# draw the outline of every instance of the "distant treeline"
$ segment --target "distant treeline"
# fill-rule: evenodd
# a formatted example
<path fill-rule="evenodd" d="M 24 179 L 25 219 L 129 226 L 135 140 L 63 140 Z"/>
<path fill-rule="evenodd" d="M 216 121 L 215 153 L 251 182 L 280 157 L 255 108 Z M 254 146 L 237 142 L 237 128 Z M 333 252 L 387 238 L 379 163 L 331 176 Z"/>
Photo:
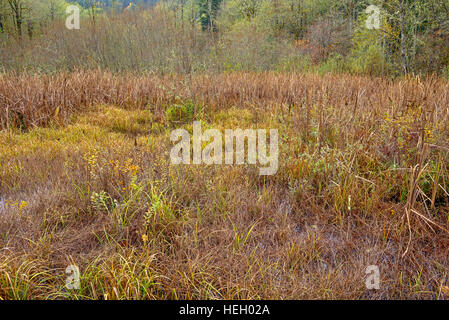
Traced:
<path fill-rule="evenodd" d="M 138 6 L 148 7 L 152 6 L 160 0 L 134 0 L 136 1 L 128 0 L 102 0 L 98 1 L 80 0 L 68 0 L 66 1 L 76 3 L 84 8 L 88 8 L 93 5 L 95 5 L 104 8 L 126 8 L 133 5 Z"/>
<path fill-rule="evenodd" d="M 175 72 L 185 73 L 194 72 L 260 71 L 271 70 L 303 72 L 367 74 L 377 76 L 391 76 L 434 73 L 449 77 L 449 0 L 192 0 L 106 0 L 102 1 L 86 0 L 0 0 L 0 67 L 7 70 L 50 72 L 62 69 L 85 68 L 103 68 L 115 71 L 127 70 L 158 73 Z M 66 7 L 75 2 L 81 7 L 82 25 L 80 32 L 65 30 Z M 376 5 L 377 10 L 366 11 L 372 5 Z M 367 21 L 377 26 L 367 29 Z"/>

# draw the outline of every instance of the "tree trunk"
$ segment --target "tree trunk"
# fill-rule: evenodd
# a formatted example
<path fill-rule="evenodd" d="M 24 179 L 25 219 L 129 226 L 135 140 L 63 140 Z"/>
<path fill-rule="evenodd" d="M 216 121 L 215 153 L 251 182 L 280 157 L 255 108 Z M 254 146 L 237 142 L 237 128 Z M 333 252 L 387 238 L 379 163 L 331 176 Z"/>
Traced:
<path fill-rule="evenodd" d="M 11 9 L 13 18 L 14 25 L 16 29 L 19 41 L 22 37 L 22 26 L 23 12 L 22 1 L 20 0 L 8 0 L 8 3 Z"/>
<path fill-rule="evenodd" d="M 184 14 L 185 0 L 182 0 L 181 3 L 181 23 L 183 34 L 184 32 Z"/>
<path fill-rule="evenodd" d="M 408 70 L 406 47 L 405 23 L 406 15 L 405 0 L 400 0 L 400 34 L 401 32 L 400 39 L 400 45 L 401 57 L 402 67 L 404 74 L 407 74 Z"/>
<path fill-rule="evenodd" d="M 33 25 L 31 21 L 29 19 L 27 22 L 27 30 L 29 39 L 32 40 L 33 34 Z"/>

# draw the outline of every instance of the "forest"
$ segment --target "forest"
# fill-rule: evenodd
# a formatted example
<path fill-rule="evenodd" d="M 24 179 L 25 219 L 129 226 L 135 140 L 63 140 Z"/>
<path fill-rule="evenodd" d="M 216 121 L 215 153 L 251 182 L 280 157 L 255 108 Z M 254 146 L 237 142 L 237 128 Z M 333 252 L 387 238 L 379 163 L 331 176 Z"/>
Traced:
<path fill-rule="evenodd" d="M 79 68 L 100 68 L 117 71 L 130 70 L 138 72 L 181 73 L 240 71 L 279 71 L 364 74 L 376 76 L 397 76 L 407 74 L 435 74 L 449 76 L 449 2 L 445 0 L 381 0 L 375 1 L 353 0 L 334 1 L 330 0 L 178 0 L 156 1 L 71 1 L 82 7 L 83 24 L 81 32 L 65 30 L 63 22 L 67 16 L 65 9 L 71 3 L 63 0 L 1 0 L 0 5 L 0 64 L 6 70 L 49 72 Z M 366 29 L 366 21 L 373 12 L 366 12 L 370 4 L 378 7 L 377 28 Z"/>

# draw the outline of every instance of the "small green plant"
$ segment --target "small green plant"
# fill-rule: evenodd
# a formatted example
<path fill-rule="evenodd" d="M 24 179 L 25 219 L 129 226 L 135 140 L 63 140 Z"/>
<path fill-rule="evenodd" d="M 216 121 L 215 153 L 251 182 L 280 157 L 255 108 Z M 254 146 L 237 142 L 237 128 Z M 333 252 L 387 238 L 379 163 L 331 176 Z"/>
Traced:
<path fill-rule="evenodd" d="M 232 228 L 233 226 L 235 245 L 235 250 L 240 250 L 248 241 L 253 230 L 257 223 L 253 224 L 246 233 L 240 233 L 236 225 L 232 222 Z"/>
<path fill-rule="evenodd" d="M 194 103 L 190 102 L 186 102 L 188 103 L 180 104 L 175 104 L 168 107 L 167 112 L 167 120 L 172 123 L 180 123 L 189 122 L 193 120 L 196 112 L 197 111 L 197 107 Z"/>
<path fill-rule="evenodd" d="M 109 212 L 113 209 L 118 206 L 118 204 L 117 200 L 112 198 L 109 194 L 104 191 L 99 192 L 101 193 L 94 192 L 91 196 L 91 202 L 96 210 L 101 211 L 105 211 Z"/>
<path fill-rule="evenodd" d="M 150 195 L 148 195 L 150 204 L 148 211 L 144 214 L 144 220 L 145 228 L 149 235 L 154 236 L 169 230 L 167 229 L 176 221 L 178 216 L 177 212 L 172 203 L 166 196 L 165 192 L 160 190 L 156 187 L 152 186 L 152 190 Z"/>

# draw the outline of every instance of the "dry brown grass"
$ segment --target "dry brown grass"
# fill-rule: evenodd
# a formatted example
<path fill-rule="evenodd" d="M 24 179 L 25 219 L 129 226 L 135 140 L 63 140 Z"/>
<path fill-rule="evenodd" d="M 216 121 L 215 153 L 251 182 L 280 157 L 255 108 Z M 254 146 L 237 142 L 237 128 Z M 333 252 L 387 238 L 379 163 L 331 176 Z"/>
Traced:
<path fill-rule="evenodd" d="M 211 111 L 234 106 L 240 108 L 253 107 L 266 109 L 275 106 L 289 106 L 293 109 L 313 106 L 329 105 L 339 109 L 343 112 L 363 113 L 365 117 L 382 117 L 388 111 L 399 113 L 410 106 L 421 106 L 425 111 L 432 112 L 434 117 L 447 116 L 447 106 L 449 102 L 449 81 L 438 78 L 415 79 L 394 81 L 363 77 L 336 75 L 321 76 L 310 74 L 306 75 L 274 73 L 243 73 L 190 76 L 168 76 L 164 77 L 120 75 L 99 71 L 83 71 L 72 73 L 58 73 L 54 75 L 25 75 L 3 74 L 0 79 L 1 129 L 16 125 L 22 121 L 26 127 L 46 125 L 54 118 L 65 120 L 74 112 L 83 110 L 92 105 L 113 105 L 131 109 L 149 107 L 157 113 L 165 112 L 164 106 L 171 103 L 188 99 L 207 105 Z"/>
<path fill-rule="evenodd" d="M 363 77 L 302 75 L 273 73 L 154 77 L 150 76 L 116 75 L 97 71 L 38 76 L 5 74 L 0 80 L 0 118 L 3 131 L 0 135 L 0 196 L 10 203 L 0 211 L 0 298 L 48 298 L 223 299 L 281 299 L 324 298 L 328 299 L 447 298 L 449 267 L 448 251 L 449 205 L 449 82 L 436 78 L 391 81 Z M 215 128 L 278 128 L 280 135 L 280 169 L 273 177 L 259 177 L 254 166 L 171 166 L 169 160 L 169 133 L 175 126 L 192 127 L 189 121 L 179 124 L 166 115 L 173 103 L 195 105 L 193 117 Z M 82 288 L 78 293 L 64 291 L 65 266 L 73 263 L 80 265 Z M 367 265 L 378 265 L 381 271 L 381 290 L 366 291 L 364 280 Z"/>

